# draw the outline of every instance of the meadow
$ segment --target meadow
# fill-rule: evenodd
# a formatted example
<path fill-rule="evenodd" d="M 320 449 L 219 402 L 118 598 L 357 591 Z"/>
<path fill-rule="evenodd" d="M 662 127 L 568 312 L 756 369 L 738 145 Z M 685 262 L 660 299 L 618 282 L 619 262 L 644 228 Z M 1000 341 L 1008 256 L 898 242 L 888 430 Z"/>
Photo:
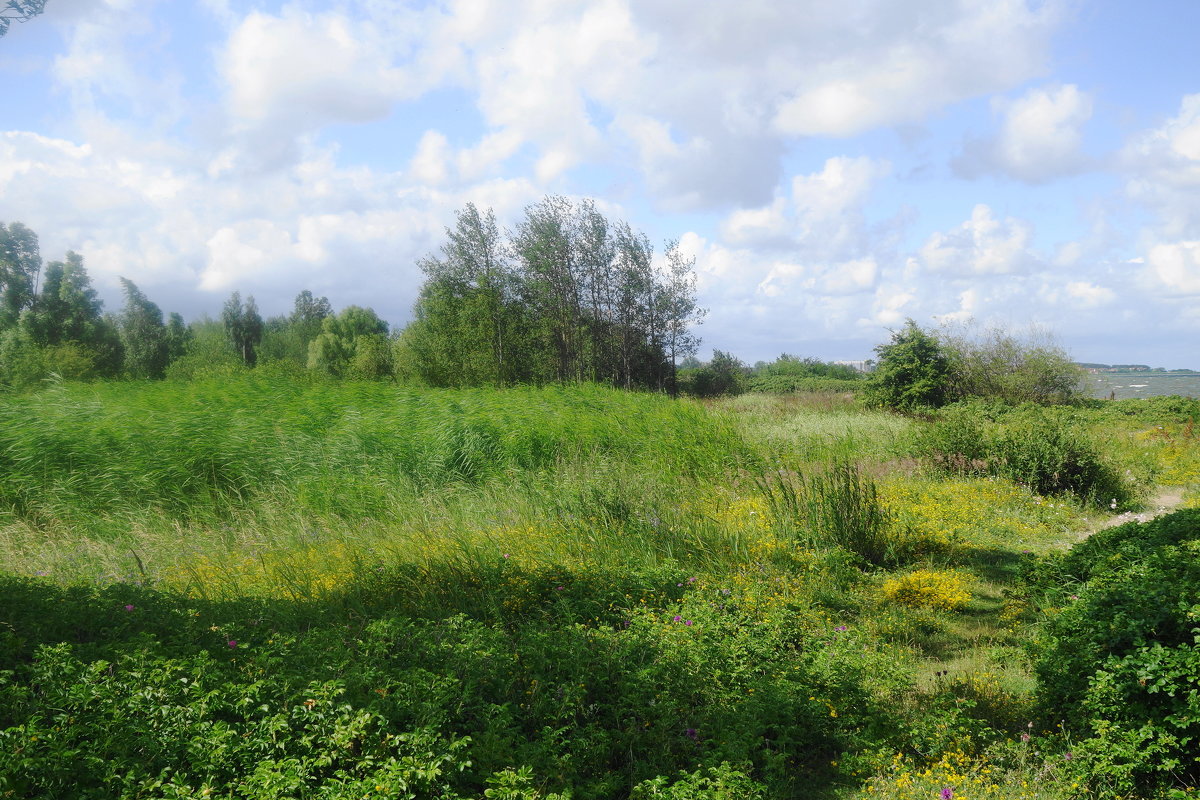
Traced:
<path fill-rule="evenodd" d="M 69 384 L 0 399 L 0 797 L 457 798 L 897 798 L 1189 797 L 1199 779 L 1194 693 L 1174 691 L 1200 674 L 1190 650 L 1200 558 L 1198 402 L 1166 397 L 1037 410 L 971 403 L 929 419 L 864 410 L 849 394 L 754 395 L 703 403 L 587 386 L 447 390 L 249 375 L 213 381 Z M 1165 486 L 1184 508 L 1148 522 Z"/>

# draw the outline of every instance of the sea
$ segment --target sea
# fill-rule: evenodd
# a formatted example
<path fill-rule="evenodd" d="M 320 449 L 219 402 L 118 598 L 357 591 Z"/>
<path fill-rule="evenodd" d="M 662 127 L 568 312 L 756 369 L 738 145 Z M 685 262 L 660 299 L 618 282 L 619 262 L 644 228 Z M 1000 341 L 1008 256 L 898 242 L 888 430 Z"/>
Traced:
<path fill-rule="evenodd" d="M 1115 399 L 1124 399 L 1173 395 L 1200 397 L 1200 373 L 1186 374 L 1156 373 L 1152 372 L 1132 372 L 1128 373 L 1098 373 L 1086 375 L 1091 396 L 1105 400 L 1115 395 Z"/>

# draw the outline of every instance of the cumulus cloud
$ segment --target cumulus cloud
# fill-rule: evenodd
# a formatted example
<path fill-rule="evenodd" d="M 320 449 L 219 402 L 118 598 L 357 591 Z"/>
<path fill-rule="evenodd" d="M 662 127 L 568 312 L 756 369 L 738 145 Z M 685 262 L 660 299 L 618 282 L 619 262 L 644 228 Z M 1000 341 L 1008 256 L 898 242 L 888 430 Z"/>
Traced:
<path fill-rule="evenodd" d="M 1156 245 L 1150 249 L 1147 260 L 1148 273 L 1159 285 L 1173 295 L 1182 295 L 1191 296 L 1200 294 L 1200 241 L 1183 241 Z"/>
<path fill-rule="evenodd" d="M 980 204 L 973 209 L 971 218 L 952 231 L 934 233 L 920 250 L 920 261 L 930 271 L 955 276 L 1007 274 L 1027 272 L 1040 261 L 1029 248 L 1032 231 L 1028 223 L 1014 218 L 996 219 L 988 205 Z"/>
<path fill-rule="evenodd" d="M 1127 196 L 1149 208 L 1156 214 L 1156 234 L 1164 238 L 1200 238 L 1200 205 L 1194 200 L 1200 188 L 1200 93 L 1182 97 L 1178 114 L 1159 127 L 1142 133 L 1133 138 L 1122 154 L 1122 164 L 1130 176 L 1126 188 Z"/>
<path fill-rule="evenodd" d="M 499 10 L 466 0 L 452 4 L 446 25 L 457 33 L 467 52 L 463 81 L 479 94 L 479 106 L 492 130 L 510 132 L 540 149 L 538 179 L 551 180 L 582 159 L 602 156 L 636 163 L 661 204 L 673 209 L 759 205 L 770 201 L 780 174 L 780 161 L 788 141 L 807 136 L 849 136 L 879 127 L 919 122 L 927 113 L 969 97 L 1007 89 L 1043 71 L 1050 37 L 1063 17 L 1058 2 L 1029 7 L 1025 2 L 935 2 L 901 10 L 884 0 L 782 4 L 760 0 L 736 4 L 702 4 L 681 15 L 676 4 L 659 0 L 604 0 L 584 8 L 529 0 Z"/>
<path fill-rule="evenodd" d="M 1052 88 L 1032 89 L 1016 100 L 995 99 L 992 109 L 1002 117 L 999 131 L 993 138 L 968 140 L 962 153 L 951 165 L 959 175 L 971 178 L 988 173 L 1002 174 L 1030 184 L 1037 184 L 1080 172 L 1088 168 L 1090 160 L 1082 150 L 1082 128 L 1092 116 L 1092 99 L 1073 84 Z"/>

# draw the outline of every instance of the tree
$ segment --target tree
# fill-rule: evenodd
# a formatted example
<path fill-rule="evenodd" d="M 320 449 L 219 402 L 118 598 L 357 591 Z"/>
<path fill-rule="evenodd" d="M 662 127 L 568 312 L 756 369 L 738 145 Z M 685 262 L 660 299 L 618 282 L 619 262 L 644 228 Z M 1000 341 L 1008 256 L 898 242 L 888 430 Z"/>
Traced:
<path fill-rule="evenodd" d="M 234 349 L 242 359 L 246 366 L 253 367 L 257 360 L 256 348 L 262 339 L 264 326 L 253 296 L 249 296 L 244 306 L 241 300 L 240 293 L 235 291 L 224 305 L 222 319 L 226 333 Z"/>
<path fill-rule="evenodd" d="M 7 33 L 12 21 L 23 23 L 42 13 L 47 0 L 5 0 L 4 7 L 0 9 L 0 38 Z"/>
<path fill-rule="evenodd" d="M 167 364 L 177 360 L 187 354 L 189 346 L 194 336 L 192 331 L 185 323 L 182 316 L 176 312 L 171 312 L 166 326 Z"/>
<path fill-rule="evenodd" d="M 351 305 L 338 314 L 324 318 L 322 325 L 322 333 L 310 342 L 308 364 L 309 369 L 335 377 L 346 376 L 360 351 L 364 354 L 359 366 L 362 372 L 379 369 L 381 364 L 390 364 L 390 352 L 386 357 L 378 354 L 380 343 L 385 341 L 388 331 L 388 324 L 379 318 L 372 309 Z M 365 377 L 383 377 L 380 373 Z M 384 343 L 383 350 L 389 350 Z"/>
<path fill-rule="evenodd" d="M 893 332 L 889 343 L 877 346 L 878 363 L 868 382 L 865 398 L 867 405 L 908 411 L 940 407 L 950 400 L 951 369 L 949 360 L 937 337 L 921 329 L 912 319 L 908 319 L 904 328 Z"/>
<path fill-rule="evenodd" d="M 415 319 L 395 343 L 396 360 L 405 374 L 415 374 L 433 385 L 441 385 L 590 380 L 626 387 L 673 388 L 674 361 L 694 351 L 699 342 L 689 331 L 704 315 L 696 305 L 693 261 L 682 256 L 676 245 L 668 245 L 665 271 L 656 270 L 653 248 L 646 237 L 622 222 L 610 222 L 587 200 L 577 203 L 562 197 L 549 197 L 529 207 L 517 228 L 502 239 L 491 211 L 482 214 L 472 204 L 460 211 L 439 256 L 429 256 L 420 263 L 427 276 L 414 310 Z"/>
<path fill-rule="evenodd" d="M 677 360 L 695 354 L 700 342 L 699 338 L 691 332 L 692 326 L 701 324 L 707 313 L 706 309 L 698 307 L 696 296 L 695 257 L 687 258 L 682 254 L 677 241 L 668 244 L 666 253 L 667 263 L 666 279 L 659 295 L 665 338 L 664 345 L 670 369 L 669 390 L 673 397 L 677 392 Z"/>
<path fill-rule="evenodd" d="M 0 330 L 11 328 L 16 324 L 22 311 L 33 304 L 42 263 L 40 255 L 38 236 L 21 222 L 14 222 L 7 226 L 0 221 Z"/>
<path fill-rule="evenodd" d="M 479 384 L 509 382 L 520 379 L 520 368 L 513 358 L 515 351 L 510 335 L 513 325 L 513 292 L 516 284 L 512 265 L 492 210 L 483 214 L 469 202 L 456 216 L 455 227 L 446 229 L 447 241 L 442 247 L 441 257 L 429 256 L 418 262 L 427 279 L 418 302 L 417 316 L 419 323 L 410 341 L 431 358 L 429 373 L 455 372 L 430 382 Z M 446 361 L 454 362 L 457 367 L 446 369 Z"/>
<path fill-rule="evenodd" d="M 145 296 L 132 281 L 122 277 L 120 281 L 124 291 L 126 301 L 118 320 L 118 328 L 124 351 L 124 365 L 126 374 L 134 378 L 144 378 L 159 379 L 163 377 L 169 360 L 168 330 L 159 307 Z"/>
<path fill-rule="evenodd" d="M 713 359 L 707 364 L 701 367 L 689 376 L 688 392 L 698 397 L 715 397 L 725 395 L 737 395 L 745 392 L 747 377 L 747 369 L 741 361 L 730 353 L 714 349 Z"/>

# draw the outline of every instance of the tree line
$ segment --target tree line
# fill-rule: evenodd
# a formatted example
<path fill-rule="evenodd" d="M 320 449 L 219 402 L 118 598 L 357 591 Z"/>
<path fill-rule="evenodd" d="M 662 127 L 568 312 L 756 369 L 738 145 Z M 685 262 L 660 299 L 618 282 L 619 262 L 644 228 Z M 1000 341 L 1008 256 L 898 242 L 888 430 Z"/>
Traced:
<path fill-rule="evenodd" d="M 530 207 L 515 229 L 503 235 L 491 210 L 482 213 L 471 203 L 459 212 L 439 255 L 428 256 L 419 263 L 426 277 L 415 310 L 415 319 L 400 338 L 418 376 L 432 385 L 506 384 L 557 381 L 594 381 L 627 388 L 639 387 L 674 392 L 677 360 L 693 354 L 699 342 L 690 329 L 704 318 L 696 302 L 694 260 L 683 257 L 677 243 L 667 244 L 660 269 L 656 266 L 654 249 L 647 237 L 624 222 L 608 220 L 589 199 L 576 204 L 564 197 L 549 197 Z"/>
<path fill-rule="evenodd" d="M 490 209 L 482 213 L 471 203 L 458 212 L 440 252 L 420 261 L 425 277 L 410 326 L 395 332 L 371 309 L 352 305 L 336 313 L 327 298 L 300 291 L 290 314 L 263 318 L 253 297 L 232 293 L 217 319 L 204 316 L 187 324 L 179 313 L 164 314 L 131 280 L 120 278 L 125 303 L 120 311 L 107 314 L 78 253 L 43 265 L 37 234 L 19 222 L 0 224 L 0 387 L 23 388 L 53 376 L 65 379 L 197 377 L 263 367 L 308 371 L 337 378 L 414 380 L 442 386 L 589 381 L 674 392 L 676 360 L 694 353 L 698 341 L 689 329 L 704 316 L 696 304 L 693 264 L 670 244 L 658 264 L 646 235 L 604 217 L 592 202 L 550 197 L 530 207 L 514 231 L 502 234 Z"/>

